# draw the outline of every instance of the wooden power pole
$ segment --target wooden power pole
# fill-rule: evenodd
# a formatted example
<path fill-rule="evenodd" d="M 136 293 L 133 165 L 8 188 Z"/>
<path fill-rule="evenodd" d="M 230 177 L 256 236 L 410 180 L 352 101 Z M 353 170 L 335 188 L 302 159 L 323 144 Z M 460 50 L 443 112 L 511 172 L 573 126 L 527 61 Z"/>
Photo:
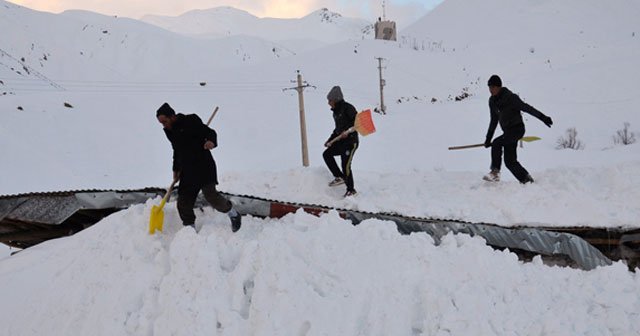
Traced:
<path fill-rule="evenodd" d="M 386 107 L 384 104 L 384 96 L 383 89 L 387 82 L 383 79 L 382 75 L 382 71 L 383 67 L 382 66 L 382 62 L 384 58 L 379 57 L 375 58 L 378 60 L 379 66 L 378 65 L 379 72 L 379 76 L 380 96 L 380 108 L 381 114 L 386 114 Z"/>
<path fill-rule="evenodd" d="M 307 138 L 306 123 L 304 103 L 304 94 L 303 96 L 304 89 L 311 86 L 307 84 L 303 84 L 302 76 L 299 70 L 297 72 L 297 85 L 296 87 L 284 89 L 283 91 L 290 90 L 296 90 L 298 93 L 299 106 L 300 126 L 301 141 L 302 153 L 302 161 L 304 167 L 308 167 L 309 165 Z"/>

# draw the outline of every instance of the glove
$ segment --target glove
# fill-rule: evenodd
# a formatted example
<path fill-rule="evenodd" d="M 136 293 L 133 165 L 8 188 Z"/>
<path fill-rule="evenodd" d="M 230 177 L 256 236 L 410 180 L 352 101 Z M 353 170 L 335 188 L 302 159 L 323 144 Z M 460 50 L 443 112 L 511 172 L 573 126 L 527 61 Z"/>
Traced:
<path fill-rule="evenodd" d="M 551 127 L 553 123 L 552 119 L 550 117 L 546 116 L 545 115 L 542 119 L 543 122 L 546 126 Z"/>
<path fill-rule="evenodd" d="M 484 144 L 484 147 L 487 148 L 491 147 L 492 143 L 491 145 L 491 139 L 487 138 Z"/>

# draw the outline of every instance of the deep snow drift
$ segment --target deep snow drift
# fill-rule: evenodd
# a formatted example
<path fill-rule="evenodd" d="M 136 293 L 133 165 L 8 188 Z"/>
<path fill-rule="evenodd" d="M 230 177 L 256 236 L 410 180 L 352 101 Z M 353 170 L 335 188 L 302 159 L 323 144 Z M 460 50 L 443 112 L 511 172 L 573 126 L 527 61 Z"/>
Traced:
<path fill-rule="evenodd" d="M 246 217 L 241 232 L 231 234 L 229 219 L 208 209 L 197 220 L 204 227 L 198 235 L 191 228 L 180 228 L 174 202 L 167 205 L 165 232 L 152 236 L 147 235 L 148 214 L 153 201 L 113 215 L 74 236 L 45 243 L 17 254 L 0 262 L 0 286 L 5 304 L 0 306 L 0 322 L 10 335 L 210 335 L 409 335 L 631 335 L 640 330 L 640 298 L 636 295 L 640 287 L 640 278 L 621 263 L 587 272 L 573 269 L 543 266 L 540 259 L 524 264 L 512 253 L 492 250 L 482 239 L 449 235 L 437 247 L 427 234 L 399 235 L 393 222 L 367 220 L 356 227 L 332 213 L 317 217 L 301 212 L 276 220 L 263 220 Z"/>

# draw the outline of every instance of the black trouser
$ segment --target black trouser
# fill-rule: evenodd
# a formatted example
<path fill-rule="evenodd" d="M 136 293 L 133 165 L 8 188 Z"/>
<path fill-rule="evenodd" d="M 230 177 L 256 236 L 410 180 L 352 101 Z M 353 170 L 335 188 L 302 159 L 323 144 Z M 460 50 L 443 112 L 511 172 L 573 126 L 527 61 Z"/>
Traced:
<path fill-rule="evenodd" d="M 213 208 L 220 212 L 226 213 L 231 210 L 232 206 L 231 202 L 217 192 L 215 183 L 211 183 L 200 188 L 196 186 L 180 186 L 178 194 L 177 206 L 180 218 L 182 219 L 184 225 L 191 225 L 195 223 L 195 218 L 194 207 L 198 194 L 201 189 L 206 200 Z"/>
<path fill-rule="evenodd" d="M 505 165 L 520 182 L 524 182 L 528 174 L 527 170 L 517 161 L 517 143 L 523 136 L 525 132 L 524 123 L 511 128 L 504 130 L 504 134 L 494 139 L 492 143 L 492 155 L 491 170 L 500 170 L 503 150 L 504 147 L 504 159 Z"/>
<path fill-rule="evenodd" d="M 347 191 L 355 191 L 354 186 L 354 182 L 351 167 L 352 160 L 355 152 L 358 147 L 358 143 L 344 143 L 346 144 L 337 143 L 324 150 L 323 157 L 327 166 L 335 178 L 339 177 L 344 179 L 347 187 Z M 341 156 L 342 172 L 338 167 L 334 157 L 335 156 Z"/>

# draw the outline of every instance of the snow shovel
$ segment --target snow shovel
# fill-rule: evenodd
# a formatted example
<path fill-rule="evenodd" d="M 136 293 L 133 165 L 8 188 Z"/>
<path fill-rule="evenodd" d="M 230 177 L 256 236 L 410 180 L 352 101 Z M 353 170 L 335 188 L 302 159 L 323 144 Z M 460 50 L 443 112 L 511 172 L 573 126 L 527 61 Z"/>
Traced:
<path fill-rule="evenodd" d="M 337 136 L 331 140 L 326 144 L 326 147 L 330 147 L 332 145 L 337 141 L 345 137 L 349 134 L 357 131 L 361 135 L 366 136 L 375 132 L 376 131 L 371 115 L 371 110 L 367 109 L 357 114 L 355 118 L 354 125 Z"/>
<path fill-rule="evenodd" d="M 455 150 L 473 148 L 479 147 L 483 147 L 485 145 L 483 144 L 472 144 L 474 145 L 470 145 L 458 146 L 448 147 L 448 150 Z M 531 142 L 539 140 L 541 140 L 541 138 L 536 136 L 526 136 L 519 140 L 520 141 L 527 142 Z"/>
<path fill-rule="evenodd" d="M 152 206 L 150 217 L 149 228 L 149 234 L 153 234 L 157 231 L 163 231 L 163 223 L 164 215 L 163 208 L 166 203 L 167 202 L 174 187 L 178 180 L 174 180 L 171 184 L 162 200 L 159 205 Z"/>
<path fill-rule="evenodd" d="M 149 228 L 149 234 L 153 234 L 157 231 L 162 232 L 163 228 L 163 223 L 164 215 L 163 208 L 168 200 L 173 189 L 178 180 L 174 180 L 171 184 L 162 200 L 160 204 L 152 206 L 150 217 Z M 215 116 L 219 108 L 216 107 L 206 124 L 208 126 L 212 120 Z"/>

